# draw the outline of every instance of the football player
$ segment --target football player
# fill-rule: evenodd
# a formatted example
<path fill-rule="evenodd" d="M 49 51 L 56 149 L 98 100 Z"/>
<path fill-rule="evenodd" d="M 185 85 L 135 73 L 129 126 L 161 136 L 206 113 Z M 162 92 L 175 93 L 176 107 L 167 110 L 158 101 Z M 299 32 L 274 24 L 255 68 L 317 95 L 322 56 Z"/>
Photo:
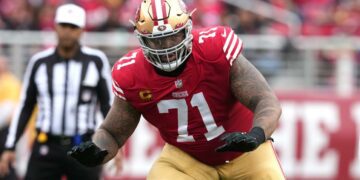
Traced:
<path fill-rule="evenodd" d="M 157 128 L 166 143 L 159 157 L 150 170 L 148 179 L 252 179 L 285 179 L 269 138 L 277 126 L 281 112 L 280 104 L 264 78 L 259 72 L 242 54 L 243 44 L 231 28 L 220 26 L 198 29 L 192 29 L 191 15 L 182 0 L 144 0 L 137 11 L 134 26 L 141 48 L 131 51 L 116 62 L 112 69 L 113 89 L 116 98 L 105 120 L 94 136 L 92 142 L 87 142 L 73 148 L 69 154 L 84 164 L 90 166 L 95 166 L 109 161 L 123 145 L 136 128 L 141 115 L 149 122 Z"/>

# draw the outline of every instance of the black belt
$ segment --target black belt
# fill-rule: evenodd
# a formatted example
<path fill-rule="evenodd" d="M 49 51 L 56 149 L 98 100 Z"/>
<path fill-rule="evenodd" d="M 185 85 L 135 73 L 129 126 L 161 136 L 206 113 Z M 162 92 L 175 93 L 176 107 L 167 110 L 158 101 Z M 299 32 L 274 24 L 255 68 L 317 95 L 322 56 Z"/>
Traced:
<path fill-rule="evenodd" d="M 83 142 L 91 140 L 91 138 L 93 134 L 92 132 L 90 133 L 86 133 L 82 135 L 67 136 L 61 135 L 53 135 L 40 132 L 37 136 L 37 141 L 40 143 L 48 143 L 46 142 L 56 143 L 62 145 L 77 145 Z"/>

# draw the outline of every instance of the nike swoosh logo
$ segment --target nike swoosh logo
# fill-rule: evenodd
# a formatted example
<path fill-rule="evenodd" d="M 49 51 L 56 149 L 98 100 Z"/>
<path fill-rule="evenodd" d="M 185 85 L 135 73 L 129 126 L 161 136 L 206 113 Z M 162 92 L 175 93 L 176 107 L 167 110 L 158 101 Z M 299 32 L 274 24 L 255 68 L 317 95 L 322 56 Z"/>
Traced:
<path fill-rule="evenodd" d="M 220 35 L 223 37 L 226 37 L 227 33 L 226 35 L 226 29 L 224 29 L 224 33 Z"/>

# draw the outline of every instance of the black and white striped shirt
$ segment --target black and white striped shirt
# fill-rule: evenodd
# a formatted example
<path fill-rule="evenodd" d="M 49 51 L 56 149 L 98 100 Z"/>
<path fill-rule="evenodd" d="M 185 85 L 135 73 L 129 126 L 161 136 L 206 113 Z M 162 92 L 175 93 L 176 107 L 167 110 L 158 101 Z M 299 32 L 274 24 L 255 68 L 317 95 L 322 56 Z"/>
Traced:
<path fill-rule="evenodd" d="M 29 120 L 37 102 L 39 110 L 36 122 L 36 130 L 53 135 L 69 136 L 80 135 L 95 130 L 97 123 L 96 113 L 100 104 L 100 109 L 104 117 L 110 108 L 110 104 L 112 100 L 110 67 L 109 62 L 106 56 L 102 51 L 82 46 L 73 59 L 64 59 L 59 56 L 55 48 L 50 48 L 36 54 L 31 58 L 26 70 L 20 99 L 20 103 L 13 117 L 5 145 L 7 149 L 13 149 Z"/>

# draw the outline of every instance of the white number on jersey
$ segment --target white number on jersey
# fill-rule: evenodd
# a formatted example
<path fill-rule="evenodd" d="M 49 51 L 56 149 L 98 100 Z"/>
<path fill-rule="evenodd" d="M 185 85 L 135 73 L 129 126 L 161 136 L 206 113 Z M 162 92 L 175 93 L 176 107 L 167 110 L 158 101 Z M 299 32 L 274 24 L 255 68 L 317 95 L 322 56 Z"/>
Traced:
<path fill-rule="evenodd" d="M 210 30 L 200 32 L 199 35 L 200 33 L 199 38 L 199 43 L 204 43 L 204 39 L 206 38 L 215 37 L 216 35 L 216 33 L 217 27 L 216 27 L 209 29 Z"/>
<path fill-rule="evenodd" d="M 157 105 L 160 113 L 168 113 L 170 109 L 177 109 L 178 119 L 178 133 L 177 142 L 195 142 L 194 137 L 188 133 L 188 106 L 185 99 L 172 99 L 168 100 L 164 100 L 160 101 Z M 221 126 L 217 126 L 214 119 L 207 102 L 202 92 L 194 94 L 190 102 L 193 108 L 197 107 L 199 111 L 205 126 L 208 132 L 204 134 L 207 140 L 209 141 L 217 137 L 222 134 L 226 130 Z"/>
<path fill-rule="evenodd" d="M 117 71 L 118 70 L 125 66 L 135 63 L 135 59 L 137 54 L 137 52 L 132 53 L 130 56 L 125 56 L 118 60 L 119 64 L 116 67 Z M 125 60 L 130 60 L 128 61 Z"/>

